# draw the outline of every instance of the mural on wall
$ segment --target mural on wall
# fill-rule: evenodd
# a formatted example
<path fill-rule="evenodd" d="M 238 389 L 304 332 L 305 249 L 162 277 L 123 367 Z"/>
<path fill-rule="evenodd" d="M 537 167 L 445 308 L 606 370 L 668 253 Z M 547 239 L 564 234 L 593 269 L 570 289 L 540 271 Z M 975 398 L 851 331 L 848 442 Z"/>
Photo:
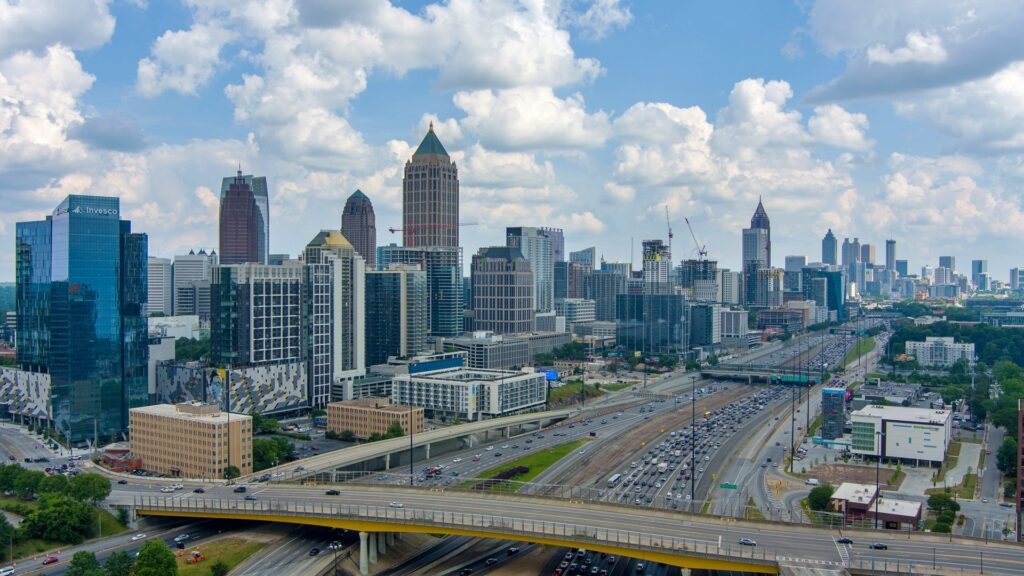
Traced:
<path fill-rule="evenodd" d="M 235 369 L 203 368 L 168 362 L 157 364 L 157 400 L 163 403 L 173 403 L 199 401 L 216 404 L 227 411 L 230 398 L 230 412 L 249 414 L 254 412 L 264 414 L 282 412 L 308 407 L 306 364 L 300 362 Z"/>
<path fill-rule="evenodd" d="M 51 380 L 49 374 L 27 372 L 12 368 L 0 368 L 0 404 L 7 404 L 9 414 L 51 420 L 51 409 L 50 398 Z"/>

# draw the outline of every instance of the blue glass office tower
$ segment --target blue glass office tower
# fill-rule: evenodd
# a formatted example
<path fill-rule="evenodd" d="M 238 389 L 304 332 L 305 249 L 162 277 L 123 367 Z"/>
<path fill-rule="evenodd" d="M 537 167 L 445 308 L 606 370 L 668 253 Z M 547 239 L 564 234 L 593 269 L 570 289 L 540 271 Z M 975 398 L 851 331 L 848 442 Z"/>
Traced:
<path fill-rule="evenodd" d="M 93 438 L 94 433 L 106 438 L 127 430 L 127 409 L 148 404 L 147 369 L 148 344 L 143 311 L 147 296 L 147 235 L 132 233 L 130 221 L 120 219 L 118 198 L 70 195 L 43 221 L 17 223 L 16 230 L 16 262 L 18 333 L 18 364 L 22 370 L 50 374 L 50 425 L 76 442 Z"/>

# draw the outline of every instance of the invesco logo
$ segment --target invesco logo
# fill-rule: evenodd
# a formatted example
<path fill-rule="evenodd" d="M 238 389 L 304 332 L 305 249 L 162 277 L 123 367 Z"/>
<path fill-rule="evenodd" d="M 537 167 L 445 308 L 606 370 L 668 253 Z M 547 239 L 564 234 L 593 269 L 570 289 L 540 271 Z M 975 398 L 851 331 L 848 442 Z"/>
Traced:
<path fill-rule="evenodd" d="M 100 208 L 77 206 L 69 212 L 74 214 L 102 215 L 107 216 L 119 216 L 119 211 L 115 208 Z"/>

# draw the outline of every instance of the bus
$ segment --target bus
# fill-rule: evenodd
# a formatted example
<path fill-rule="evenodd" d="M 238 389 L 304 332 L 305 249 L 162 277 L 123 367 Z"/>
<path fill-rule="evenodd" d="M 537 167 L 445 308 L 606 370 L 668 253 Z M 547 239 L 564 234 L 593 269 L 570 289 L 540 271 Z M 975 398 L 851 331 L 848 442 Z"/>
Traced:
<path fill-rule="evenodd" d="M 616 486 L 620 482 L 621 478 L 621 474 L 617 473 L 609 477 L 607 484 L 608 488 L 612 488 Z"/>

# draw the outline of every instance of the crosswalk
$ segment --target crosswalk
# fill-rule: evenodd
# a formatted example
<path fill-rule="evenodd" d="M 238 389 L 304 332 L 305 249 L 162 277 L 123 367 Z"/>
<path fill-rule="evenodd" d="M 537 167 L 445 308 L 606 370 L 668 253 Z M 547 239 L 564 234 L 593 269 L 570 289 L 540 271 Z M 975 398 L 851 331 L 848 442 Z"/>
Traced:
<path fill-rule="evenodd" d="M 848 567 L 850 564 L 850 557 L 848 548 L 846 544 L 841 544 L 833 537 L 834 542 L 843 565 Z"/>

